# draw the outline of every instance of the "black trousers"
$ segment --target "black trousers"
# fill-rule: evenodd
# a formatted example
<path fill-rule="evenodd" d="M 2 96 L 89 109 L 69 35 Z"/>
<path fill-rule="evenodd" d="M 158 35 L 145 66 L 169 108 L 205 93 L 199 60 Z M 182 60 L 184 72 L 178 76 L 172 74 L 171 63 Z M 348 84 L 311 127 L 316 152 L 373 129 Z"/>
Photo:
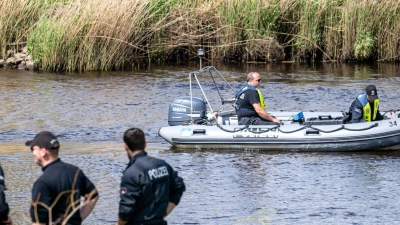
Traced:
<path fill-rule="evenodd" d="M 265 120 L 259 117 L 254 116 L 252 117 L 240 117 L 238 123 L 240 125 L 278 125 L 277 123 L 267 120 Z"/>

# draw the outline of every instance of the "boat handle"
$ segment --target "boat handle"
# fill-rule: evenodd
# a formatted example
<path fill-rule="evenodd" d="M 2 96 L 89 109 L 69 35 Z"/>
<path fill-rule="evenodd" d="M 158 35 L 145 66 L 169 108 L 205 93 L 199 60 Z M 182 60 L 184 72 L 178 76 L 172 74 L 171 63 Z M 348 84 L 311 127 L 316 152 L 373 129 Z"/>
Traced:
<path fill-rule="evenodd" d="M 306 135 L 319 135 L 320 134 L 318 130 L 308 129 L 310 130 L 306 130 Z"/>
<path fill-rule="evenodd" d="M 193 132 L 194 136 L 196 134 L 206 134 L 206 130 L 204 129 L 194 129 Z"/>
<path fill-rule="evenodd" d="M 332 119 L 331 115 L 320 115 L 318 116 L 319 120 L 331 120 Z"/>

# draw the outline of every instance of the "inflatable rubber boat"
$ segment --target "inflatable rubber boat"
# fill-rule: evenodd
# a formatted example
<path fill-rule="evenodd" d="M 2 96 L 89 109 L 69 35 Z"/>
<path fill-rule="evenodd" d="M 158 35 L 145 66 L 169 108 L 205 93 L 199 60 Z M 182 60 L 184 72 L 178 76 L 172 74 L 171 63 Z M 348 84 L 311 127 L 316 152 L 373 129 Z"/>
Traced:
<path fill-rule="evenodd" d="M 348 117 L 342 112 L 268 112 L 273 116 L 281 120 L 282 125 L 238 125 L 238 120 L 234 108 L 228 109 L 222 108 L 228 103 L 233 103 L 234 99 L 223 99 L 214 78 L 219 77 L 235 92 L 231 86 L 213 66 L 208 66 L 189 74 L 190 88 L 190 96 L 179 97 L 170 102 L 168 117 L 168 126 L 160 128 L 159 135 L 176 148 L 209 149 L 233 149 L 256 150 L 302 151 L 353 151 L 376 150 L 395 150 L 400 149 L 400 114 L 394 110 L 382 113 L 387 119 L 379 121 L 368 122 L 352 124 L 348 122 Z M 199 81 L 198 77 L 204 74 L 211 75 L 217 93 L 221 100 L 222 109 L 215 111 L 213 110 Z M 192 79 L 196 80 L 204 98 L 193 97 Z"/>
<path fill-rule="evenodd" d="M 400 149 L 400 122 L 399 113 L 391 112 L 391 118 L 386 120 L 352 124 L 346 124 L 346 117 L 340 112 L 300 112 L 304 116 L 298 120 L 295 119 L 299 112 L 270 112 L 271 115 L 276 117 L 281 120 L 282 125 L 237 125 L 237 118 L 232 111 L 220 113 L 214 122 L 207 122 L 203 124 L 190 123 L 173 126 L 162 127 L 159 131 L 159 135 L 172 145 L 178 148 L 217 149 L 271 150 L 298 151 L 355 151 L 387 149 Z"/>

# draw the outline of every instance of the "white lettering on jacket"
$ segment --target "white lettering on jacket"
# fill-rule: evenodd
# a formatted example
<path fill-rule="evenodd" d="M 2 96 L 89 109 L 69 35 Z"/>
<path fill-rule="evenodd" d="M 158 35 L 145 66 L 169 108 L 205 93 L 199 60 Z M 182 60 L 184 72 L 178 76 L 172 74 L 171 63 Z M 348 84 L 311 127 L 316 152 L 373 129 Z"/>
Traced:
<path fill-rule="evenodd" d="M 156 169 L 152 169 L 148 171 L 149 176 L 151 180 L 154 179 L 169 175 L 166 166 L 161 166 L 163 167 L 160 167 Z"/>

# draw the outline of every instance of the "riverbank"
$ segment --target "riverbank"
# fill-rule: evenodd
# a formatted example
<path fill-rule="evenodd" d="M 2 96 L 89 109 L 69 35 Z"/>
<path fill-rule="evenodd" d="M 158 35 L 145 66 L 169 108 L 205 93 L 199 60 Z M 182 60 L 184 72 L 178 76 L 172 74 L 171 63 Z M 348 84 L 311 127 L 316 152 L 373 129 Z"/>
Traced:
<path fill-rule="evenodd" d="M 202 1 L 174 0 L 146 0 L 132 1 L 116 0 L 111 2 L 102 0 L 64 0 L 40 1 L 21 0 L 19 1 L 2 1 L 0 4 L 2 27 L 0 31 L 0 46 L 1 58 L 7 62 L 10 49 L 16 54 L 21 46 L 26 46 L 36 68 L 41 68 L 48 71 L 79 71 L 135 69 L 155 65 L 184 62 L 195 59 L 198 48 L 202 47 L 207 52 L 204 60 L 213 61 L 243 62 L 312 61 L 335 62 L 339 61 L 386 62 L 400 62 L 400 16 L 400 3 L 393 1 L 376 1 L 368 0 L 354 1 L 318 0 L 314 1 L 302 0 L 224 0 Z"/>
<path fill-rule="evenodd" d="M 15 54 L 13 50 L 8 50 L 7 53 L 6 58 L 5 60 L 0 58 L 0 68 L 2 67 L 6 67 L 20 69 L 24 69 L 28 70 L 39 69 L 35 67 L 33 59 L 31 54 L 28 52 L 26 47 L 22 47 L 24 48 L 19 49 Z"/>

